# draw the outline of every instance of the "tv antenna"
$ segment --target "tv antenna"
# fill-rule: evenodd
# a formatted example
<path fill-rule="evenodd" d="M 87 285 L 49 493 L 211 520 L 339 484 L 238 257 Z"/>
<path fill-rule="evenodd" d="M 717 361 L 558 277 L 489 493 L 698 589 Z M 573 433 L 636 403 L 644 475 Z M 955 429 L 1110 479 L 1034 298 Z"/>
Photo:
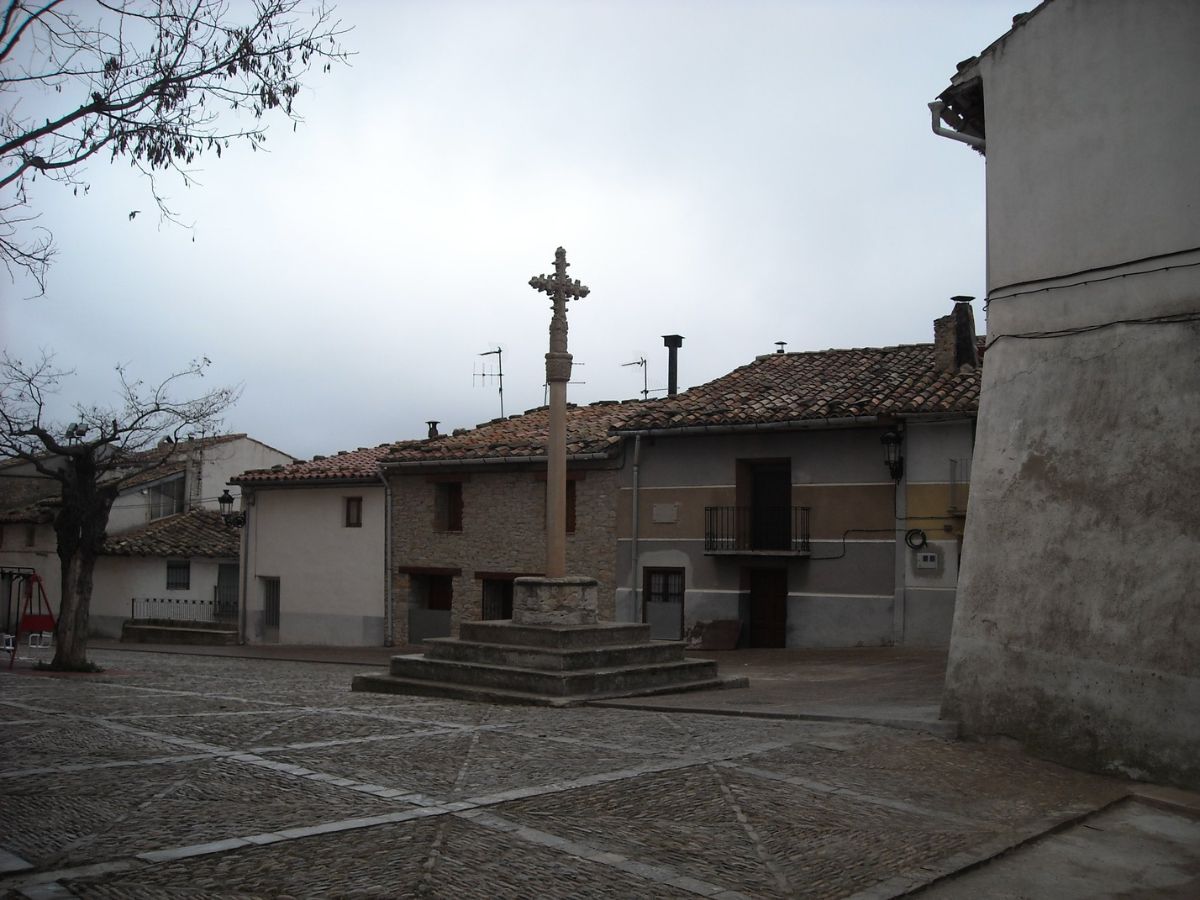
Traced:
<path fill-rule="evenodd" d="M 480 384 L 487 384 L 494 379 L 498 384 L 498 389 L 500 408 L 500 417 L 505 418 L 503 391 L 503 385 L 502 348 L 498 346 L 494 350 L 478 353 L 480 357 L 497 356 L 497 372 L 490 372 L 485 367 L 473 373 L 473 384 L 477 378 Z"/>
<path fill-rule="evenodd" d="M 643 387 L 642 396 L 643 400 L 647 400 L 649 392 L 648 387 L 647 377 L 646 358 L 643 356 L 636 360 L 628 363 L 622 364 L 622 367 L 635 366 L 641 367 L 643 375 Z"/>

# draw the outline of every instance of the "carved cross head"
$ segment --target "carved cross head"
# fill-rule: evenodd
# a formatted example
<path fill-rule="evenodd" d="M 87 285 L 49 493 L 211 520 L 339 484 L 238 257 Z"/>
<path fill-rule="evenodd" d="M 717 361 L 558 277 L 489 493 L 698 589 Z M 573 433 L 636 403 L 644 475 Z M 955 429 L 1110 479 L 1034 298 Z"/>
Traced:
<path fill-rule="evenodd" d="M 528 284 L 539 292 L 545 292 L 554 302 L 558 312 L 559 302 L 569 299 L 579 299 L 587 296 L 590 292 L 588 287 L 582 284 L 579 279 L 572 280 L 566 275 L 566 270 L 570 264 L 566 260 L 566 252 L 564 248 L 560 247 L 556 250 L 554 275 L 548 276 L 543 274 L 532 277 Z"/>

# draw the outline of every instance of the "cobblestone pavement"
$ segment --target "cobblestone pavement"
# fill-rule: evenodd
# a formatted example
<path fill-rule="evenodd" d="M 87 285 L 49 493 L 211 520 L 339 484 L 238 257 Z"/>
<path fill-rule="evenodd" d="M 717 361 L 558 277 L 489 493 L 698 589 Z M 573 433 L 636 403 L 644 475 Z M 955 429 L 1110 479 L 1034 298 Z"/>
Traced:
<path fill-rule="evenodd" d="M 354 666 L 106 651 L 94 655 L 108 670 L 96 676 L 0 675 L 0 898 L 281 897 L 884 897 L 902 895 L 1125 797 L 1129 784 L 1057 768 L 1000 745 L 947 742 L 926 734 L 846 723 L 789 721 L 605 708 L 522 708 L 349 692 Z"/>

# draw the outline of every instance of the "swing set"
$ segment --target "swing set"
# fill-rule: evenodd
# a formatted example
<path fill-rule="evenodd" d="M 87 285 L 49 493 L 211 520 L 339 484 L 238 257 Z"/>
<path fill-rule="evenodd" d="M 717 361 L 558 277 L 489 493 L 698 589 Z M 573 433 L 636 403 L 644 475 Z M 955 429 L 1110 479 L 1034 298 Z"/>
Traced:
<path fill-rule="evenodd" d="M 18 587 L 19 601 L 14 631 L 3 635 L 3 650 L 10 654 L 9 669 L 13 668 L 20 639 L 25 634 L 29 648 L 52 648 L 56 626 L 56 620 L 44 586 L 44 580 L 35 570 L 23 567 L 0 569 L 0 575 L 10 578 L 10 599 L 13 584 Z"/>

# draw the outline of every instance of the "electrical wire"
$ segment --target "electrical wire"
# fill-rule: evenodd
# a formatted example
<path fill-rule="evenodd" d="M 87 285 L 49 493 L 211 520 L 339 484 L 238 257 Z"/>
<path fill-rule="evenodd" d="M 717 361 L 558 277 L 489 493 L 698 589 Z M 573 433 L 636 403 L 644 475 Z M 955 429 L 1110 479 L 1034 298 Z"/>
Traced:
<path fill-rule="evenodd" d="M 989 348 L 999 341 L 1006 339 L 1035 340 L 1070 336 L 1098 331 L 1121 325 L 1179 324 L 1200 321 L 1200 311 L 1146 317 L 1114 320 L 1071 328 L 1034 332 L 1013 333 L 999 334 L 989 340 L 985 348 Z"/>
<path fill-rule="evenodd" d="M 1084 269 L 1064 274 L 1023 281 L 1014 282 L 991 289 L 985 302 L 985 306 L 994 300 L 1002 300 L 1029 294 L 1102 282 L 1135 275 L 1150 274 L 1181 268 L 1200 266 L 1200 261 L 1163 266 L 1155 269 L 1122 273 L 1060 285 L 1047 286 L 1009 293 L 1004 293 L 1002 297 L 995 295 L 1015 287 L 1019 287 L 1095 273 L 1104 272 L 1161 259 L 1172 258 L 1192 253 L 1200 252 L 1200 247 L 1194 247 L 1165 254 L 1159 254 L 1112 264 Z"/>

